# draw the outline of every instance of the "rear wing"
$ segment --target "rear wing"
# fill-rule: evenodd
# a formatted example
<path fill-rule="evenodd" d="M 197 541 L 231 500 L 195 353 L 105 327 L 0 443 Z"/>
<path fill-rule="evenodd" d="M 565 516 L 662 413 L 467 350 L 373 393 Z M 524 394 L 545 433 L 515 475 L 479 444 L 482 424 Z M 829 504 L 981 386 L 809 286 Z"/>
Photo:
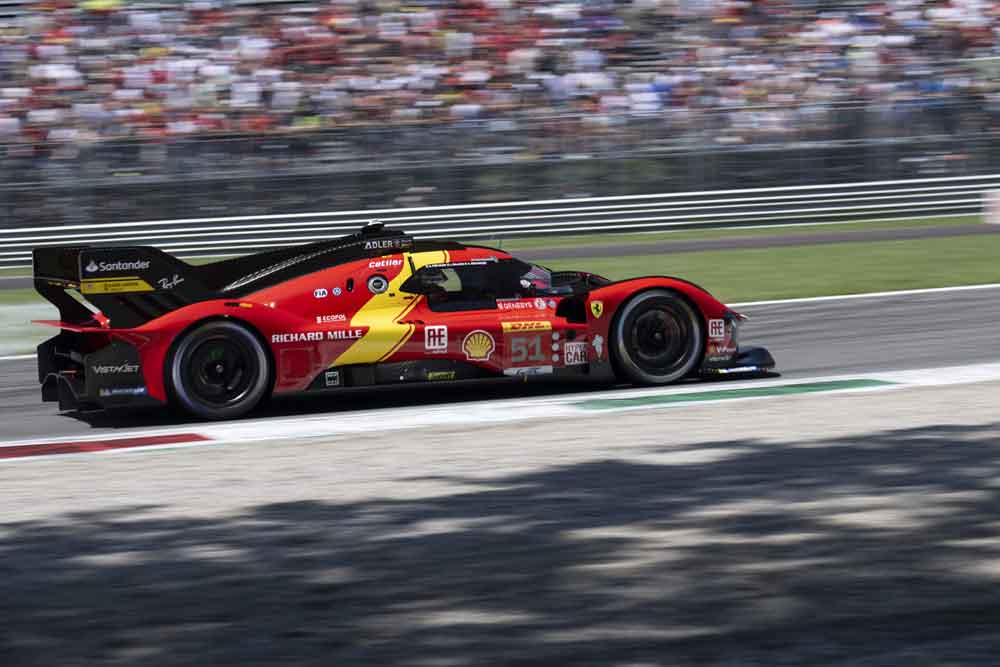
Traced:
<path fill-rule="evenodd" d="M 400 230 L 385 229 L 382 223 L 372 222 L 355 234 L 335 239 L 243 256 L 195 267 L 156 248 L 145 246 L 96 247 L 92 246 L 60 246 L 35 249 L 33 253 L 35 286 L 37 291 L 59 308 L 61 322 L 76 326 L 109 326 L 116 328 L 132 328 L 192 303 L 215 298 L 236 298 L 340 263 L 412 249 L 414 239 Z M 98 310 L 104 317 L 95 317 Z"/>
<path fill-rule="evenodd" d="M 214 293 L 203 284 L 197 268 L 157 249 L 143 246 L 120 247 L 62 246 L 41 248 L 33 250 L 34 283 L 36 290 L 59 309 L 61 321 L 72 324 L 83 325 L 97 323 L 96 310 L 103 314 L 112 328 L 132 328 L 184 306 L 214 297 Z"/>

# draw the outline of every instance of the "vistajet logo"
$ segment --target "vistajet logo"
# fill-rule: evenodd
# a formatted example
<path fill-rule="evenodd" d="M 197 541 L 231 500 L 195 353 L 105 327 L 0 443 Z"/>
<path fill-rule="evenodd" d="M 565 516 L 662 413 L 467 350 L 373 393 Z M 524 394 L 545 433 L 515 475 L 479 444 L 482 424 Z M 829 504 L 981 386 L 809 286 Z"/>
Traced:
<path fill-rule="evenodd" d="M 113 272 L 136 271 L 149 269 L 150 261 L 144 260 L 126 261 L 98 262 L 92 260 L 84 269 L 89 273 L 102 273 Z"/>
<path fill-rule="evenodd" d="M 124 374 L 133 374 L 138 373 L 140 367 L 139 364 L 132 364 L 127 362 L 120 365 L 95 365 L 91 366 L 92 371 L 97 375 Z"/>

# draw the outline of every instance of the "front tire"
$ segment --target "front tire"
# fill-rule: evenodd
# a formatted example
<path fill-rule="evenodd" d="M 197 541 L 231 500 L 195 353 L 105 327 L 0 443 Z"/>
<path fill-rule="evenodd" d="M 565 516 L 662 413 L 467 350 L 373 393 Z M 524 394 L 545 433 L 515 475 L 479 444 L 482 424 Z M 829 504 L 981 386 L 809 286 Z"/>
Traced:
<path fill-rule="evenodd" d="M 612 345 L 616 369 L 624 380 L 641 385 L 662 385 L 678 381 L 691 373 L 703 357 L 705 343 L 702 319 L 686 299 L 671 291 L 657 289 L 640 293 L 625 304 L 612 327 Z"/>
<path fill-rule="evenodd" d="M 191 415 L 207 419 L 217 420 L 237 418 L 249 413 L 270 391 L 270 378 L 268 357 L 263 345 L 254 333 L 238 323 L 223 321 L 213 321 L 204 324 L 185 334 L 178 343 L 172 355 L 168 368 L 168 384 L 177 405 Z"/>

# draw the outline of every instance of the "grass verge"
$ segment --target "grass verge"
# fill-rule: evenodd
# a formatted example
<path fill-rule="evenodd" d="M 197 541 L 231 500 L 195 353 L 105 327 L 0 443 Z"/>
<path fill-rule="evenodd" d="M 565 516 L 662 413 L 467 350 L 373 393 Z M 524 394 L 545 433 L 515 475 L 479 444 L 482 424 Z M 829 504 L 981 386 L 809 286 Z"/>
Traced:
<path fill-rule="evenodd" d="M 617 279 L 645 275 L 675 275 L 701 284 L 723 300 L 735 301 L 800 297 L 1000 282 L 1000 235 L 987 235 L 863 243 L 828 244 L 773 248 L 743 249 L 688 253 L 544 260 L 540 263 L 555 269 L 582 269 Z M 0 303 L 10 305 L 40 303 L 42 298 L 32 289 L 0 290 Z"/>
<path fill-rule="evenodd" d="M 940 217 L 883 221 L 878 220 L 835 224 L 789 225 L 756 228 L 750 227 L 622 234 L 613 233 L 601 234 L 554 236 L 544 236 L 504 239 L 477 239 L 468 243 L 500 247 L 509 253 L 520 250 L 611 245 L 645 244 L 663 241 L 707 240 L 725 238 L 754 238 L 778 236 L 841 233 L 857 233 L 876 230 L 984 224 L 981 215 L 965 215 L 952 217 Z"/>
<path fill-rule="evenodd" d="M 479 238 L 466 240 L 468 244 L 493 246 L 509 251 L 534 249 L 636 244 L 640 245 L 660 241 L 705 240 L 724 238 L 751 238 L 792 235 L 805 235 L 827 233 L 846 233 L 890 229 L 952 226 L 984 223 L 981 215 L 964 215 L 962 216 L 907 219 L 891 221 L 878 220 L 831 224 L 784 225 L 758 228 L 746 227 L 621 234 L 611 233 L 525 237 L 502 239 Z M 0 272 L 0 277 L 30 276 L 30 268 L 2 268 Z M 196 257 L 185 260 L 192 264 L 198 265 L 229 258 L 230 256 Z"/>
<path fill-rule="evenodd" d="M 45 303 L 45 300 L 33 289 L 27 288 L 25 289 L 4 289 L 0 290 L 0 305 L 9 305 L 30 304 Z"/>
<path fill-rule="evenodd" d="M 646 275 L 675 275 L 700 284 L 722 300 L 731 302 L 872 292 L 1000 282 L 1000 235 L 854 243 L 637 256 L 618 258 L 601 257 L 540 261 L 550 268 L 587 270 L 614 279 Z"/>
<path fill-rule="evenodd" d="M 48 304 L 39 303 L 11 305 L 0 305 L 0 356 L 13 355 L 33 352 L 38 344 L 57 333 L 57 329 L 31 324 L 32 319 L 58 319 L 58 313 L 55 307 Z"/>

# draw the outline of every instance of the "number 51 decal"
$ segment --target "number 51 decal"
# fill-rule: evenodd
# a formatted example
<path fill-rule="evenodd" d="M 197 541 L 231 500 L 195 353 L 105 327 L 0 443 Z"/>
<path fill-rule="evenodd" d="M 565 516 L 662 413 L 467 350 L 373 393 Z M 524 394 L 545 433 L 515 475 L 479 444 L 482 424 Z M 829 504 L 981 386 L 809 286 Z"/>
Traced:
<path fill-rule="evenodd" d="M 532 336 L 513 336 L 508 339 L 509 343 L 510 359 L 511 364 L 516 364 L 546 362 L 547 356 L 543 349 L 542 336 L 537 334 Z"/>

